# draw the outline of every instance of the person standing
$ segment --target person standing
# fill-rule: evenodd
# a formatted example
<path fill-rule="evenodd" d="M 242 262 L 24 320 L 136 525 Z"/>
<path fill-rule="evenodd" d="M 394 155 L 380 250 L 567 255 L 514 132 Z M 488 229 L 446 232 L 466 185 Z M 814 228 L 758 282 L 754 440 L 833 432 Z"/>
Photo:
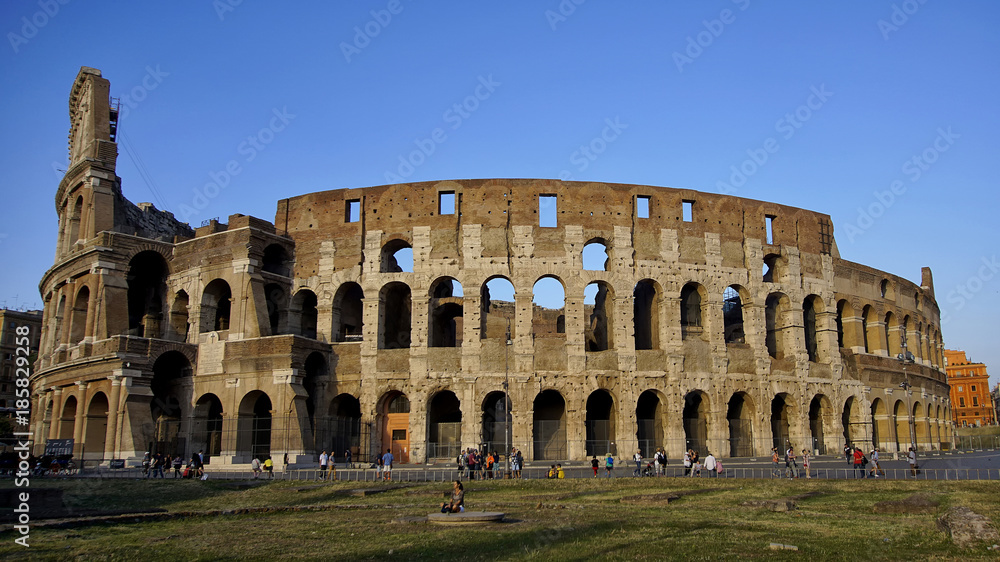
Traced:
<path fill-rule="evenodd" d="M 880 472 L 884 476 L 885 474 L 881 467 L 879 463 L 879 450 L 876 446 L 871 450 L 870 458 L 872 465 L 871 473 L 873 474 L 874 478 L 879 478 Z"/>
<path fill-rule="evenodd" d="M 523 468 L 523 457 L 519 449 L 515 451 L 514 463 L 515 469 L 515 477 L 519 479 L 521 478 L 521 472 Z"/>
<path fill-rule="evenodd" d="M 693 451 L 690 449 L 684 453 L 683 461 L 684 471 L 684 476 L 690 476 L 692 467 L 692 457 Z"/>
<path fill-rule="evenodd" d="M 851 445 L 849 443 L 845 443 L 844 452 L 845 458 L 849 466 L 853 464 L 852 458 L 853 458 Z"/>
<path fill-rule="evenodd" d="M 599 467 L 599 462 L 596 456 L 597 455 L 594 455 L 591 461 L 591 465 L 593 470 L 593 477 L 597 479 Z"/>
<path fill-rule="evenodd" d="M 611 478 L 614 465 L 614 459 L 611 453 L 609 452 L 606 457 L 605 461 L 605 465 L 606 477 Z"/>
<path fill-rule="evenodd" d="M 319 456 L 319 471 L 317 477 L 318 480 L 326 480 L 326 472 L 327 468 L 328 456 L 324 449 Z"/>
<path fill-rule="evenodd" d="M 273 459 L 268 455 L 264 462 L 264 469 L 267 473 L 269 479 L 273 479 Z"/>
<path fill-rule="evenodd" d="M 183 460 L 180 454 L 176 454 L 173 459 L 174 479 L 182 477 L 182 472 Z"/>
<path fill-rule="evenodd" d="M 692 466 L 691 477 L 700 477 L 701 473 L 702 465 L 697 451 L 691 450 L 692 457 L 691 458 Z"/>
<path fill-rule="evenodd" d="M 785 453 L 786 471 L 789 475 L 789 479 L 796 478 L 798 477 L 798 468 L 793 447 L 790 444 Z"/>
<path fill-rule="evenodd" d="M 913 448 L 914 447 L 909 447 L 907 458 L 911 474 L 914 478 L 917 476 L 917 472 L 918 468 L 916 457 L 916 453 Z"/>
<path fill-rule="evenodd" d="M 391 449 L 387 449 L 387 452 L 383 455 L 382 459 L 383 469 L 383 480 L 390 481 L 391 479 L 391 475 L 392 465 L 394 461 L 394 457 L 392 453 L 391 454 Z"/>
<path fill-rule="evenodd" d="M 852 454 L 853 461 L 853 465 L 855 474 L 855 478 L 864 478 L 865 476 L 864 472 L 863 465 L 864 456 L 860 448 L 855 447 Z"/>
<path fill-rule="evenodd" d="M 352 454 L 350 449 L 345 450 L 345 467 L 348 468 L 353 468 L 351 464 L 352 462 Z"/>
<path fill-rule="evenodd" d="M 716 477 L 717 460 L 710 451 L 705 459 L 704 467 L 708 472 L 710 477 Z"/>
<path fill-rule="evenodd" d="M 633 473 L 633 477 L 637 477 L 641 476 L 641 467 L 643 456 L 641 450 L 637 450 L 633 457 L 636 467 Z"/>
<path fill-rule="evenodd" d="M 805 471 L 805 476 L 808 480 L 811 478 L 810 467 L 810 457 L 809 453 L 807 449 L 802 449 L 802 457 L 803 467 Z"/>

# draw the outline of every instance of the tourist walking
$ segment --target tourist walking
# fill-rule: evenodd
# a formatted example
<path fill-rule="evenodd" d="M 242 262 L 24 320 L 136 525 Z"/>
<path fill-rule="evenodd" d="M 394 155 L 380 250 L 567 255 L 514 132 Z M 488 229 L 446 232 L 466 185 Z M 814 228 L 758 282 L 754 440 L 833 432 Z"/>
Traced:
<path fill-rule="evenodd" d="M 916 453 L 913 448 L 914 447 L 910 447 L 907 456 L 907 462 L 908 462 L 911 474 L 915 478 L 917 475 L 919 466 L 918 468 L 916 457 Z"/>
<path fill-rule="evenodd" d="M 665 474 L 666 455 L 662 448 L 658 448 L 654 456 L 654 460 L 655 474 L 658 476 Z"/>
<path fill-rule="evenodd" d="M 633 477 L 641 477 L 641 467 L 643 456 L 641 450 L 637 450 L 637 452 L 633 455 L 633 459 L 635 463 L 636 467 L 633 473 Z"/>
<path fill-rule="evenodd" d="M 611 453 L 609 452 L 606 457 L 605 462 L 605 469 L 607 478 L 611 478 L 614 465 L 614 459 Z"/>
<path fill-rule="evenodd" d="M 591 464 L 593 471 L 593 478 L 598 478 L 599 462 L 597 458 L 595 454 L 592 459 Z"/>
<path fill-rule="evenodd" d="M 855 478 L 865 478 L 865 473 L 863 467 L 863 462 L 864 456 L 860 448 L 855 447 L 852 454 Z"/>
<path fill-rule="evenodd" d="M 704 468 L 709 472 L 709 478 L 716 477 L 717 461 L 713 454 L 709 452 L 705 459 Z"/>
<path fill-rule="evenodd" d="M 326 473 L 327 469 L 328 455 L 324 449 L 319 456 L 319 471 L 317 477 L 318 480 L 326 480 Z"/>
<path fill-rule="evenodd" d="M 180 478 L 182 475 L 183 460 L 180 454 L 176 454 L 173 459 L 174 478 Z"/>
<path fill-rule="evenodd" d="M 879 478 L 880 473 L 884 478 L 885 474 L 884 471 L 881 467 L 879 461 L 879 449 L 875 446 L 870 453 L 870 460 L 872 465 L 871 472 L 874 478 Z"/>
<path fill-rule="evenodd" d="M 387 449 L 387 452 L 382 456 L 383 464 L 383 469 L 382 473 L 383 477 L 383 480 L 390 481 L 391 479 L 391 475 L 392 465 L 394 461 L 394 457 L 392 453 L 391 454 L 391 449 Z"/>
<path fill-rule="evenodd" d="M 685 451 L 683 459 L 684 472 L 683 476 L 690 476 L 692 467 L 692 456 L 693 452 L 690 448 L 689 450 Z"/>

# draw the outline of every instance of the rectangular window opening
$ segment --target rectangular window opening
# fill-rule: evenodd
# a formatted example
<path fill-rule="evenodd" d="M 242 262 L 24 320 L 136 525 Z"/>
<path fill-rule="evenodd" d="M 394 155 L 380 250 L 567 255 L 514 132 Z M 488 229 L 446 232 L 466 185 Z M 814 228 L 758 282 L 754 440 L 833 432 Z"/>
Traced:
<path fill-rule="evenodd" d="M 557 195 L 539 195 L 539 227 L 557 227 Z"/>
<path fill-rule="evenodd" d="M 693 222 L 693 207 L 694 201 L 689 200 L 685 200 L 682 202 L 683 222 Z"/>
<path fill-rule="evenodd" d="M 345 208 L 345 222 L 350 223 L 359 222 L 360 218 L 360 199 L 355 199 L 353 200 L 347 200 Z"/>
<path fill-rule="evenodd" d="M 649 218 L 649 210 L 650 196 L 637 196 L 637 218 Z"/>
<path fill-rule="evenodd" d="M 773 231 L 773 222 L 775 218 L 774 216 L 768 215 L 766 217 L 766 244 L 774 244 Z"/>
<path fill-rule="evenodd" d="M 455 191 L 443 191 L 439 193 L 439 215 L 451 215 L 456 213 L 455 204 Z"/>

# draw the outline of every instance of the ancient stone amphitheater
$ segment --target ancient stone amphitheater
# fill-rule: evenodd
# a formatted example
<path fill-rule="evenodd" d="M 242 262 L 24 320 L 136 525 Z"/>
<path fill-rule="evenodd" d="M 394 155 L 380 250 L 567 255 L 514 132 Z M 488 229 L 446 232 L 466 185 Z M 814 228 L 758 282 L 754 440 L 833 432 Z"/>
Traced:
<path fill-rule="evenodd" d="M 722 456 L 766 455 L 773 446 L 838 453 L 845 441 L 886 450 L 948 448 L 952 434 L 939 319 L 930 270 L 924 268 L 920 284 L 840 258 L 829 216 L 782 205 L 684 189 L 532 179 L 488 179 L 430 182 L 328 191 L 279 200 L 273 222 L 239 214 L 192 229 L 151 205 L 126 201 L 115 172 L 117 112 L 99 70 L 83 68 L 73 85 L 70 101 L 70 166 L 56 193 L 59 233 L 55 263 L 39 283 L 44 302 L 43 344 L 33 377 L 33 433 L 38 447 L 50 439 L 74 439 L 75 455 L 94 460 L 130 458 L 151 450 L 188 455 L 202 449 L 212 465 L 245 463 L 258 454 L 310 465 L 322 449 L 365 459 L 388 447 L 405 463 L 451 459 L 463 447 L 520 448 L 528 460 L 577 460 L 611 451 L 624 457 L 662 447 L 674 458 L 689 448 Z"/>

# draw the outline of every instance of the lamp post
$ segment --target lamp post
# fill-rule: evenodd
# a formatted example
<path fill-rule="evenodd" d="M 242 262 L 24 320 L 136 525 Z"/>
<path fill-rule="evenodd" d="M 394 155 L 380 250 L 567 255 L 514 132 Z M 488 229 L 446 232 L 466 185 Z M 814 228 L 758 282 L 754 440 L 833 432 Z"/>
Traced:
<path fill-rule="evenodd" d="M 912 409 L 912 400 L 910 396 L 910 390 L 912 386 L 908 381 L 908 376 L 906 370 L 907 365 L 914 363 L 914 355 L 907 350 L 905 335 L 902 340 L 902 352 L 897 355 L 897 360 L 901 363 L 903 368 L 904 380 L 898 386 L 903 389 L 907 399 L 907 416 L 909 428 L 911 446 L 916 450 L 915 421 Z"/>
<path fill-rule="evenodd" d="M 505 340 L 505 377 L 503 385 L 504 393 L 504 425 L 506 474 L 510 474 L 511 464 L 510 444 L 511 438 L 511 418 L 509 410 L 510 405 L 509 394 L 509 350 L 512 343 L 510 328 L 510 320 L 508 317 L 507 322 Z"/>

